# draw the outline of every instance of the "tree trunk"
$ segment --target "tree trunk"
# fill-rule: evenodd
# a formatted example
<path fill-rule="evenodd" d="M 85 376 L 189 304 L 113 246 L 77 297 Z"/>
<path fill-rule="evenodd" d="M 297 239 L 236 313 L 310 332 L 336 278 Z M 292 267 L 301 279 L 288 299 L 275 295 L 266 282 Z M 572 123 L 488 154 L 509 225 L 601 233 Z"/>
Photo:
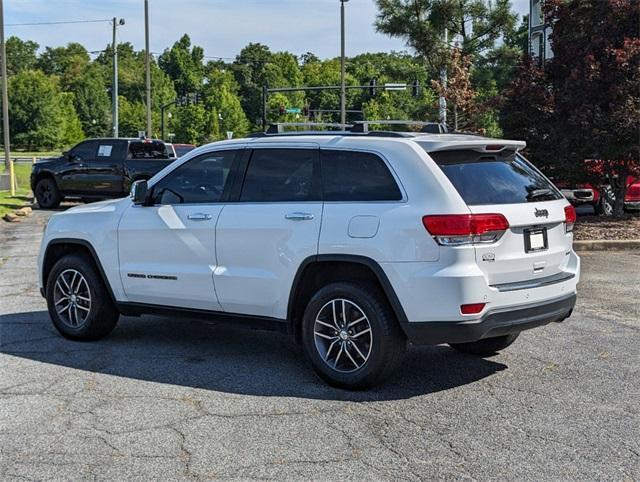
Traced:
<path fill-rule="evenodd" d="M 457 131 L 458 131 L 458 113 L 457 106 L 455 103 L 453 107 L 454 119 L 454 130 Z"/>

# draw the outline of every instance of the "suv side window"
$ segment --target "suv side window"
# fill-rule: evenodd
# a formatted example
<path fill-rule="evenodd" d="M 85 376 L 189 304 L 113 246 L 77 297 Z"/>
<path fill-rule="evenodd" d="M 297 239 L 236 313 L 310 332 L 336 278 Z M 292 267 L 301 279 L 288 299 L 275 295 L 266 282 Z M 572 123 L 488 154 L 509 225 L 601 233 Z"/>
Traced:
<path fill-rule="evenodd" d="M 88 140 L 80 143 L 74 147 L 69 151 L 69 158 L 73 160 L 75 158 L 81 161 L 86 162 L 90 161 L 95 159 L 98 141 L 94 140 Z"/>
<path fill-rule="evenodd" d="M 220 202 L 230 183 L 230 175 L 238 150 L 229 150 L 208 153 L 197 157 L 180 166 L 157 183 L 153 188 L 153 204 L 213 203 Z"/>
<path fill-rule="evenodd" d="M 375 154 L 363 152 L 332 150 L 321 150 L 321 159 L 324 199 L 326 201 L 393 201 L 402 199 L 402 194 L 394 178 L 383 160 Z"/>
<path fill-rule="evenodd" d="M 252 154 L 246 173 L 239 201 L 248 202 L 299 202 L 320 200 L 319 191 L 319 185 L 316 166 L 317 150 L 313 149 L 255 149 Z"/>

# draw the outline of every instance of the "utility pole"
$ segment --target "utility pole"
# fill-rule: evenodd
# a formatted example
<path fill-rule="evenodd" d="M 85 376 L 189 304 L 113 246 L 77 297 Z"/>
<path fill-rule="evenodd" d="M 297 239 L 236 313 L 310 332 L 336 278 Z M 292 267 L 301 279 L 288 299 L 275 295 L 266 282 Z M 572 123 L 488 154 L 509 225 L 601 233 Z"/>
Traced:
<path fill-rule="evenodd" d="M 112 20 L 113 26 L 113 40 L 112 44 L 113 54 L 113 68 L 112 91 L 112 104 L 113 136 L 117 139 L 119 136 L 119 120 L 118 97 L 118 52 L 116 34 L 117 25 L 123 26 L 126 22 L 122 18 L 118 20 L 115 16 Z"/>
<path fill-rule="evenodd" d="M 439 122 L 446 125 L 447 117 L 447 105 L 446 98 L 442 94 L 439 99 Z M 440 80 L 442 87 L 446 89 L 447 83 L 447 66 L 446 61 L 441 68 L 441 80 Z M 448 58 L 449 47 L 448 42 L 448 30 L 446 27 L 444 30 L 444 42 L 446 47 L 447 57 Z"/>
<path fill-rule="evenodd" d="M 350 0 L 340 0 L 341 4 L 340 15 L 341 13 L 341 85 L 341 118 L 342 130 L 346 130 L 346 102 L 345 73 L 345 2 Z"/>
<path fill-rule="evenodd" d="M 150 64 L 149 30 L 148 4 L 148 0 L 145 0 L 144 4 L 145 10 L 145 53 L 146 75 L 146 136 L 150 138 L 152 135 L 151 102 L 151 87 Z"/>
<path fill-rule="evenodd" d="M 5 165 L 8 171 L 10 168 L 10 141 L 9 122 L 8 95 L 6 61 L 6 51 L 4 29 L 3 0 L 0 0 L 0 45 L 1 65 L 0 71 L 2 86 L 2 111 L 3 123 L 4 145 Z M 13 183 L 13 179 L 10 179 L 10 183 Z"/>

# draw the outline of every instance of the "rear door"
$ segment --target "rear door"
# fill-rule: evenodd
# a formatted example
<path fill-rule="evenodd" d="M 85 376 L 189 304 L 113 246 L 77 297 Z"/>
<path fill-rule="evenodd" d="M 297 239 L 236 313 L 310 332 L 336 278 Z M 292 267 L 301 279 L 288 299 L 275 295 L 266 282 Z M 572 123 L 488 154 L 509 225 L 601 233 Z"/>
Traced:
<path fill-rule="evenodd" d="M 499 152 L 468 150 L 449 150 L 429 153 L 447 176 L 473 213 L 498 213 L 505 216 L 510 227 L 496 243 L 475 245 L 476 261 L 485 274 L 490 285 L 527 281 L 560 274 L 567 268 L 572 244 L 572 234 L 566 233 L 564 208 L 568 203 L 556 188 L 532 165 L 513 150 L 504 149 Z"/>
<path fill-rule="evenodd" d="M 285 319 L 288 299 L 295 274 L 302 261 L 318 252 L 318 243 L 322 214 L 321 188 L 317 146 L 310 145 L 291 148 L 257 148 L 247 152 L 249 157 L 243 182 L 234 202 L 227 203 L 219 218 L 216 229 L 217 268 L 214 275 L 216 291 L 224 311 Z"/>

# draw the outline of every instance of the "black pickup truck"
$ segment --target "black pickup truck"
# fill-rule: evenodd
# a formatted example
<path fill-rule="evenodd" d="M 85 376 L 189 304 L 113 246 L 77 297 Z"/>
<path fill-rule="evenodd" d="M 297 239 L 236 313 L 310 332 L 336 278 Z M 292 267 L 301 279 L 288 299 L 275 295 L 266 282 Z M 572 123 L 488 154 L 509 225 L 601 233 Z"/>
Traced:
<path fill-rule="evenodd" d="M 40 208 L 56 208 L 65 197 L 79 198 L 85 200 L 123 197 L 128 193 L 131 183 L 137 180 L 148 179 L 175 160 L 171 152 L 162 141 L 145 139 L 103 138 L 86 140 L 78 144 L 58 158 L 46 159 L 34 164 L 31 175 L 31 186 Z"/>

